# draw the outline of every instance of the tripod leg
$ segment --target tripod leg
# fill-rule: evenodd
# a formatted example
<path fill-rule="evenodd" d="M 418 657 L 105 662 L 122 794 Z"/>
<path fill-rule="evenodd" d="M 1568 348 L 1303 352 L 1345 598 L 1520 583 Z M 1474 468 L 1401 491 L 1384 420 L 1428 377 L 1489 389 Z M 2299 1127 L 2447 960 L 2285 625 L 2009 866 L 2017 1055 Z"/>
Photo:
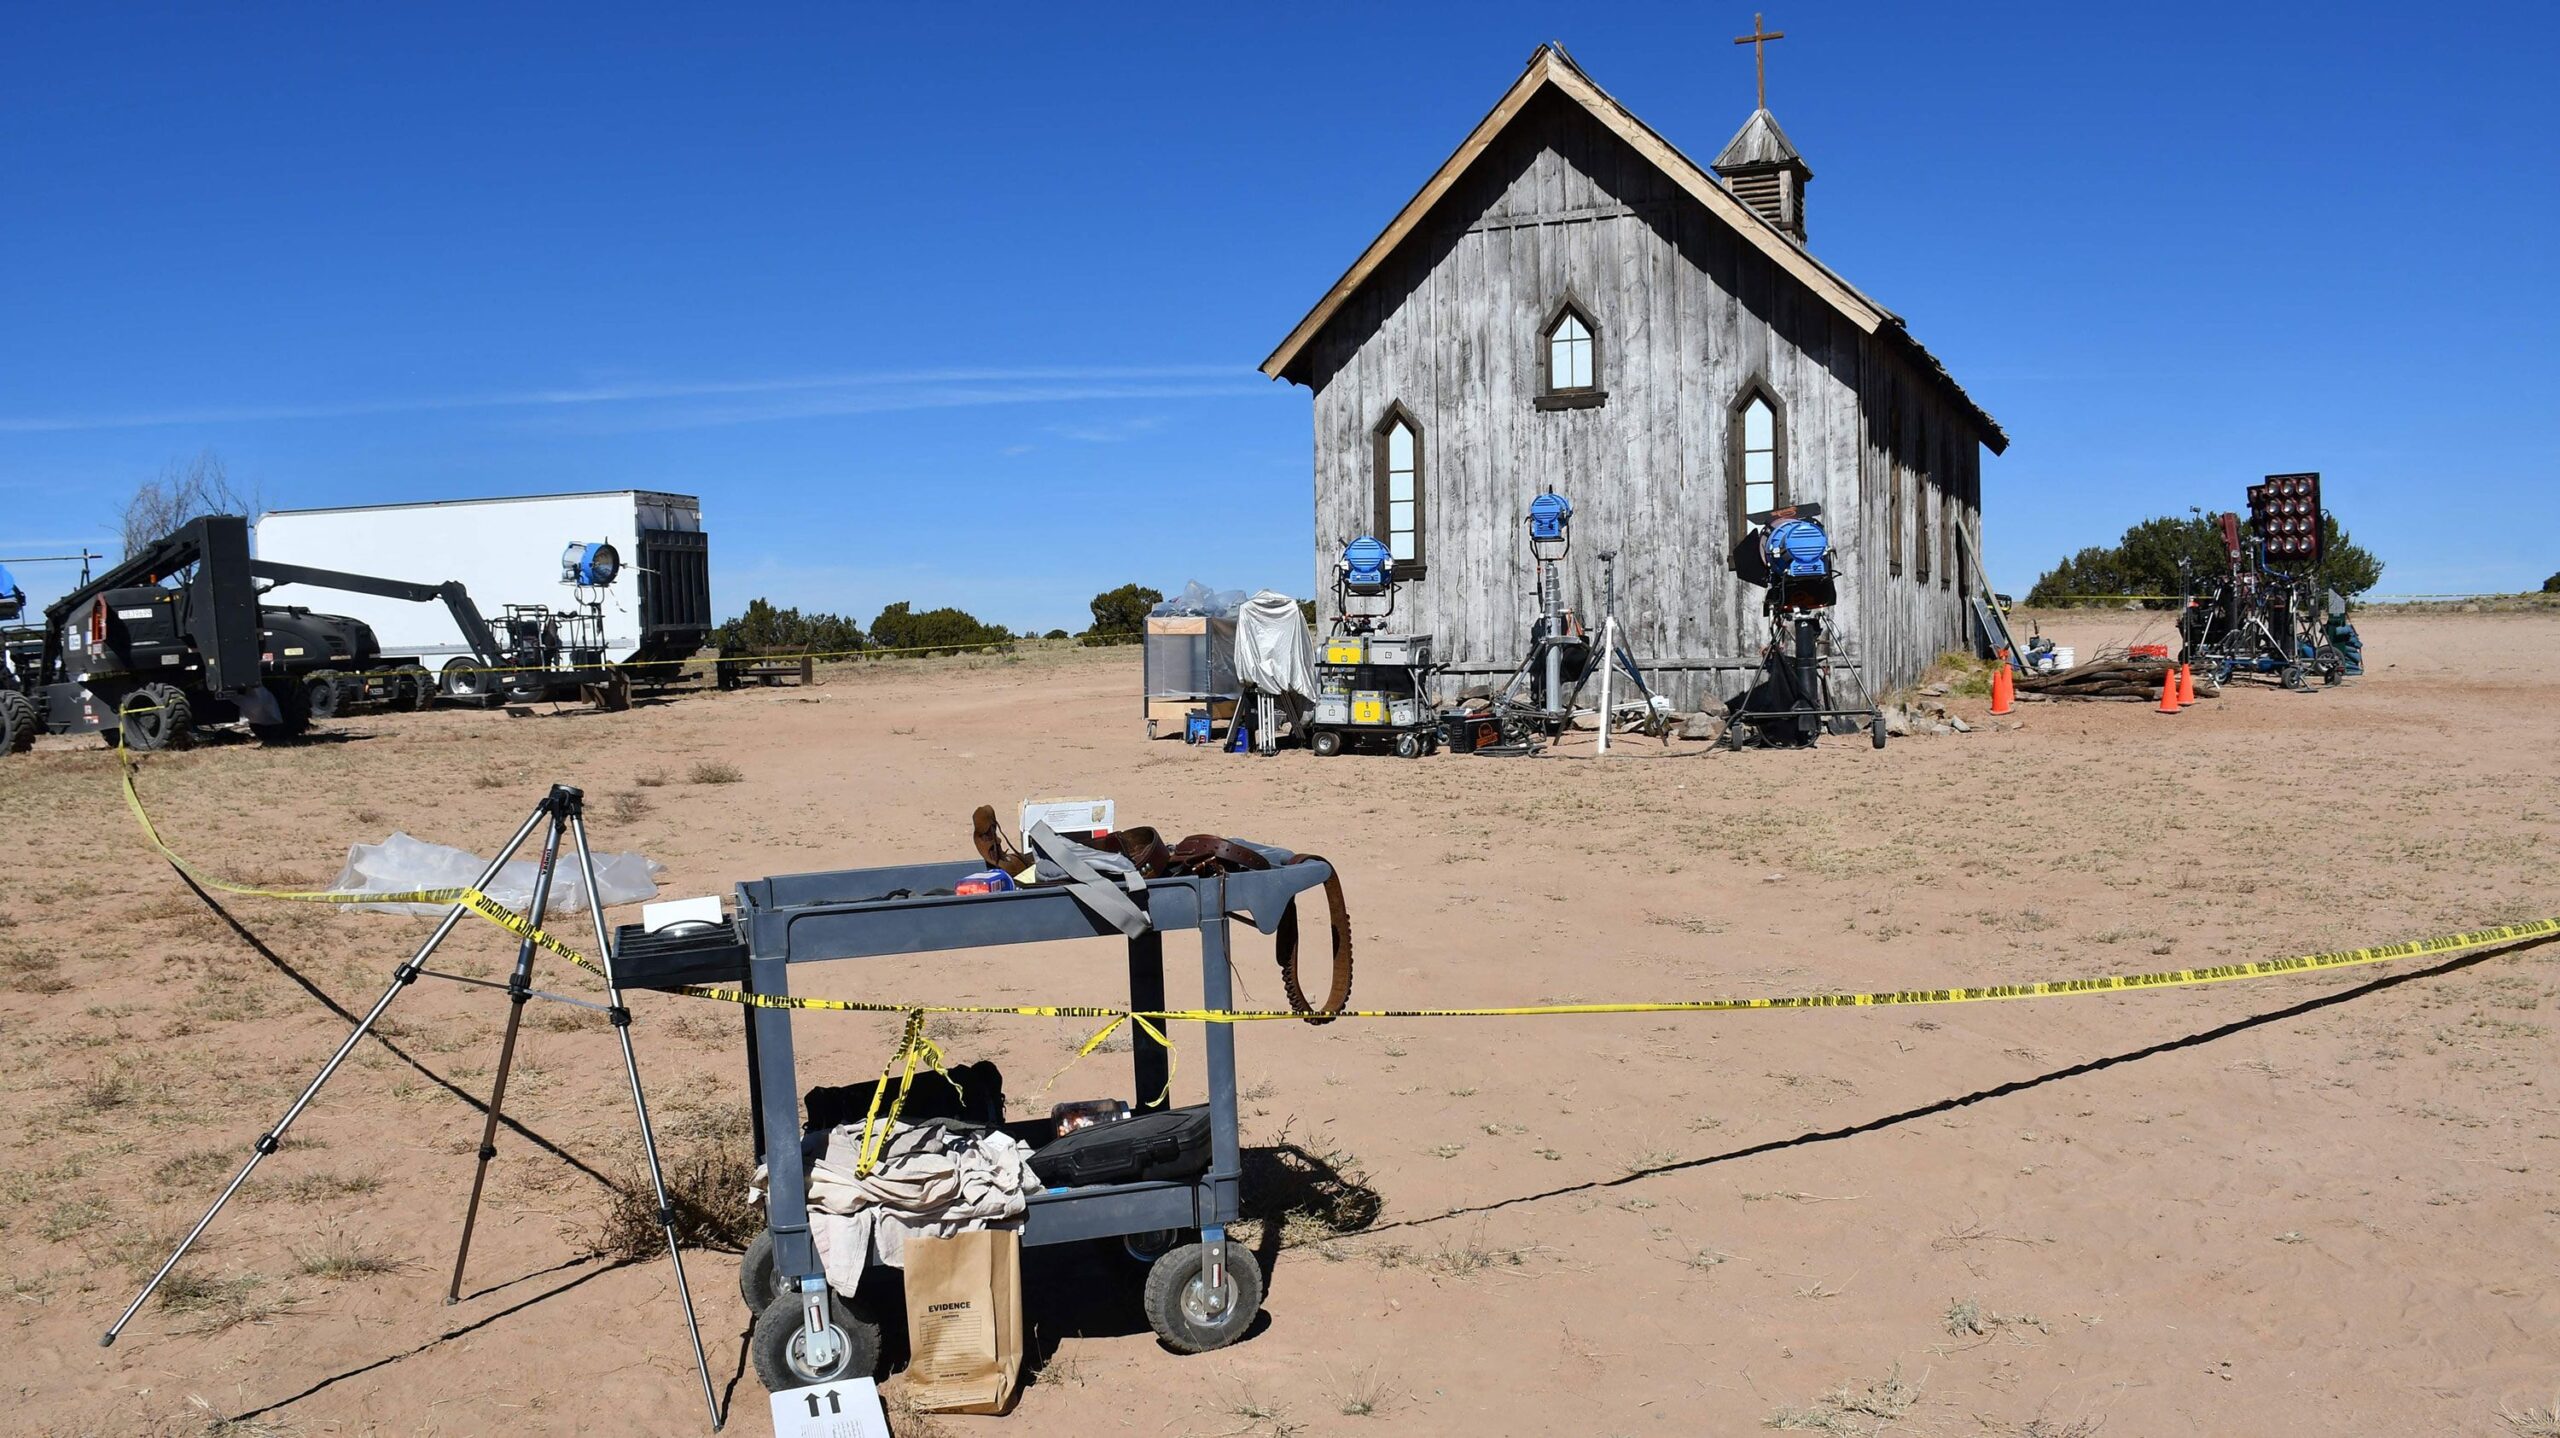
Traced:
<path fill-rule="evenodd" d="M 276 1123 L 257 1140 L 250 1158 L 100 1339 L 101 1346 L 111 1346 L 134 1316 L 211 1224 L 260 1163 L 279 1148 L 284 1135 L 402 990 L 414 981 L 427 961 L 468 910 L 466 905 L 455 904 L 407 963 L 396 970 L 389 985 Z M 471 886 L 484 889 L 524 843 L 545 814 L 538 806 Z"/>
<path fill-rule="evenodd" d="M 457 1303 L 489 1167 L 497 1152 L 494 1141 L 501 1121 L 504 1100 L 526 1005 L 530 997 L 530 978 L 536 946 L 530 937 L 522 939 L 508 986 L 510 1007 L 502 1042 L 448 1292 L 447 1304 Z M 555 785 L 542 802 L 542 810 L 550 814 L 550 825 L 542 842 L 527 919 L 538 930 L 543 923 L 563 831 L 562 794 L 576 795 L 577 791 Z"/>
<path fill-rule="evenodd" d="M 630 1016 L 612 972 L 612 951 L 581 808 L 573 796 L 567 815 L 587 893 L 599 963 L 605 967 L 611 1018 L 625 1065 L 656 1207 L 656 1216 L 665 1237 L 679 1302 L 682 1307 L 710 1420 L 716 1432 L 724 1423 L 708 1364 L 674 1226 L 675 1215 L 668 1193 L 630 1034 Z"/>

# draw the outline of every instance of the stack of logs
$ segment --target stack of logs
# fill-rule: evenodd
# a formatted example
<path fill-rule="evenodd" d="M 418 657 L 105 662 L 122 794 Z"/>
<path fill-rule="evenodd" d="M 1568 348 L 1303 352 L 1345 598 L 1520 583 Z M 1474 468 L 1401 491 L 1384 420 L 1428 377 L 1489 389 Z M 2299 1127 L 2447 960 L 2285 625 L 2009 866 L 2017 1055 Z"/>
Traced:
<path fill-rule="evenodd" d="M 2165 675 L 2174 667 L 2162 659 L 2102 659 L 2053 673 L 2030 674 L 2015 681 L 2018 692 L 2053 699 L 2104 699 L 2158 701 Z M 2218 697 L 2218 688 L 2210 678 L 2198 673 L 2194 681 L 2197 698 Z"/>

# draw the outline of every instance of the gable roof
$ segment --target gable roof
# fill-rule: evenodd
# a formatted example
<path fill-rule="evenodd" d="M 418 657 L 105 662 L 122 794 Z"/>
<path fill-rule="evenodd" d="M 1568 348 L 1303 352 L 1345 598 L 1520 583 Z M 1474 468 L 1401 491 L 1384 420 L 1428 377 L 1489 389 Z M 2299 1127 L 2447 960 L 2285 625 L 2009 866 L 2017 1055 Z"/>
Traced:
<path fill-rule="evenodd" d="M 1719 171 L 1747 166 L 1804 165 L 1803 159 L 1767 108 L 1757 108 L 1712 164 Z"/>
<path fill-rule="evenodd" d="M 1259 367 L 1267 377 L 1305 382 L 1299 370 L 1313 339 L 1407 239 L 1537 97 L 1550 89 L 1574 102 L 1762 254 L 1864 333 L 1879 335 L 1943 387 L 1981 426 L 1985 443 L 1997 455 L 2007 447 L 2006 432 L 1959 387 L 1941 364 L 1910 336 L 1901 319 L 1848 283 L 1591 81 L 1558 44 L 1541 45 L 1517 81 L 1416 194 Z"/>

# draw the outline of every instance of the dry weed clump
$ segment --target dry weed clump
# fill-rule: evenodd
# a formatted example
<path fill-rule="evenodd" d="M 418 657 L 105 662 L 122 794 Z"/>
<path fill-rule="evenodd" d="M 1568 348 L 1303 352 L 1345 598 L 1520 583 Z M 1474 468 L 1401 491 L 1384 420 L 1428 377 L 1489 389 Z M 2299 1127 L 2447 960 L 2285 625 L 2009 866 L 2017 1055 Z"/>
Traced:
<path fill-rule="evenodd" d="M 744 777 L 743 771 L 736 765 L 723 760 L 708 760 L 695 763 L 688 772 L 689 782 L 699 785 L 723 785 L 741 782 Z"/>
<path fill-rule="evenodd" d="M 1330 1240 L 1365 1230 L 1377 1221 L 1384 1204 L 1355 1156 L 1333 1148 L 1313 1153 L 1289 1140 L 1285 1127 L 1271 1144 L 1246 1149 L 1243 1158 L 1245 1199 L 1235 1234 L 1257 1248 L 1321 1246 Z"/>
<path fill-rule="evenodd" d="M 739 1252 L 765 1224 L 762 1209 L 747 1198 L 756 1165 L 744 1115 L 734 1123 L 674 1137 L 661 1144 L 660 1155 L 678 1241 L 687 1246 Z M 634 1154 L 631 1181 L 615 1190 L 593 1242 L 597 1253 L 620 1260 L 644 1260 L 663 1252 L 665 1242 L 646 1172 Z"/>
<path fill-rule="evenodd" d="M 2502 1405 L 2497 1416 L 2513 1438 L 2560 1438 L 2560 1400 L 2551 1407 L 2529 1407 L 2519 1411 Z"/>
<path fill-rule="evenodd" d="M 1843 1438 L 1872 1438 L 1902 1418 L 1920 1398 L 1920 1386 L 1905 1380 L 1897 1363 L 1885 1377 L 1862 1385 L 1842 1384 L 1804 1408 L 1780 1407 L 1765 1420 L 1763 1426 L 1773 1429 L 1816 1432 Z"/>

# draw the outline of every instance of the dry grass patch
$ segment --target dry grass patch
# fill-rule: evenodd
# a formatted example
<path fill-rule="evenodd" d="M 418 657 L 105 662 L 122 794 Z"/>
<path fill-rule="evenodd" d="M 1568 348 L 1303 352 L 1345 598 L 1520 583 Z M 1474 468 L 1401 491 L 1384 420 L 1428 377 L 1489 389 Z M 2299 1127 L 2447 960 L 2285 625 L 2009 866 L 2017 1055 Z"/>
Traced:
<path fill-rule="evenodd" d="M 274 1198 L 296 1204 L 307 1204 L 372 1193 L 382 1187 L 379 1176 L 364 1172 L 323 1172 L 302 1173 L 277 1185 L 267 1192 Z"/>
<path fill-rule="evenodd" d="M 169 1273 L 158 1291 L 159 1303 L 170 1313 L 195 1315 L 199 1319 L 188 1331 L 196 1333 L 219 1332 L 239 1325 L 264 1323 L 294 1308 L 300 1300 L 282 1291 L 268 1291 L 266 1277 L 253 1272 L 219 1277 L 182 1267 Z"/>
<path fill-rule="evenodd" d="M 340 1234 L 318 1249 L 294 1251 L 297 1268 L 304 1275 L 335 1280 L 385 1275 L 402 1271 L 409 1267 L 406 1260 L 354 1237 Z"/>
<path fill-rule="evenodd" d="M 89 1232 L 112 1218 L 112 1210 L 105 1202 L 93 1197 L 83 1196 L 59 1201 L 51 1206 L 37 1225 L 37 1236 L 49 1242 L 63 1242 Z"/>
<path fill-rule="evenodd" d="M 2004 1314 L 1984 1308 L 1977 1299 L 1965 1298 L 1952 1301 L 1942 1319 L 1949 1336 L 1956 1338 L 1989 1338 L 2005 1328 L 2031 1328 L 2049 1334 L 2050 1328 L 2046 1321 L 2032 1314 Z"/>
<path fill-rule="evenodd" d="M 26 949 L 13 949 L 0 955 L 0 987 L 39 996 L 60 993 L 72 987 L 72 982 L 58 973 L 60 958 L 51 952 Z"/>
<path fill-rule="evenodd" d="M 1383 1268 L 1412 1268 L 1430 1276 L 1463 1280 L 1474 1278 L 1493 1270 L 1523 1267 L 1532 1249 L 1489 1246 L 1479 1239 L 1447 1241 L 1434 1250 L 1417 1250 L 1401 1245 L 1389 1245 L 1373 1250 L 1372 1258 Z"/>
<path fill-rule="evenodd" d="M 1862 1385 L 1842 1384 L 1804 1408 L 1782 1407 L 1765 1419 L 1762 1426 L 1773 1429 L 1816 1432 L 1844 1438 L 1871 1438 L 1901 1419 L 1919 1399 L 1921 1387 L 1904 1379 L 1898 1362 L 1885 1377 Z"/>
<path fill-rule="evenodd" d="M 723 785 L 741 782 L 745 776 L 739 767 L 726 761 L 707 760 L 694 764 L 688 772 L 688 782 L 700 785 Z"/>
<path fill-rule="evenodd" d="M 161 1162 L 154 1170 L 154 1177 L 163 1187 L 184 1190 L 210 1185 L 236 1171 L 245 1160 L 243 1155 L 221 1148 L 202 1148 L 176 1154 Z"/>
<path fill-rule="evenodd" d="M 2550 1407 L 2529 1407 L 2519 1411 L 2502 1405 L 2497 1415 L 2511 1438 L 2560 1438 L 2560 1401 Z"/>

